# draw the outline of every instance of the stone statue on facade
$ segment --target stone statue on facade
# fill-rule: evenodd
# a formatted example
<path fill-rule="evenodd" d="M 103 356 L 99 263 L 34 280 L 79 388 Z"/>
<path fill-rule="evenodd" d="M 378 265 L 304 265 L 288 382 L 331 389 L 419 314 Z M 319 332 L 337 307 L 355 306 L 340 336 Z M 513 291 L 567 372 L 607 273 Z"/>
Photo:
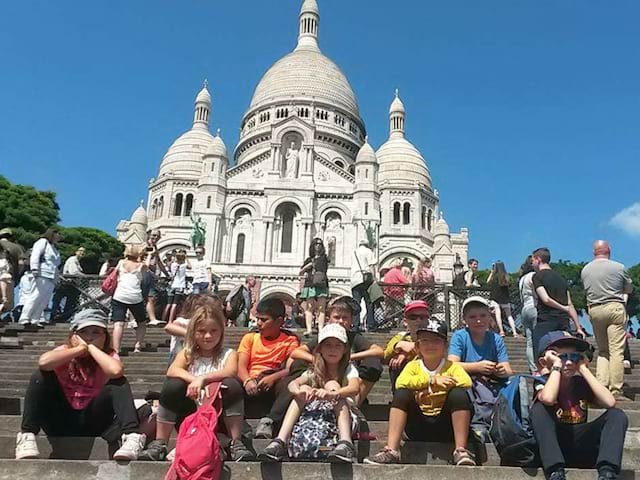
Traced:
<path fill-rule="evenodd" d="M 204 222 L 199 215 L 192 213 L 190 217 L 191 223 L 191 242 L 194 249 L 199 246 L 204 246 L 205 243 L 206 227 Z"/>
<path fill-rule="evenodd" d="M 297 178 L 299 163 L 299 156 L 300 151 L 295 148 L 295 143 L 291 142 L 286 154 L 286 165 L 285 178 L 289 178 L 293 179 Z"/>

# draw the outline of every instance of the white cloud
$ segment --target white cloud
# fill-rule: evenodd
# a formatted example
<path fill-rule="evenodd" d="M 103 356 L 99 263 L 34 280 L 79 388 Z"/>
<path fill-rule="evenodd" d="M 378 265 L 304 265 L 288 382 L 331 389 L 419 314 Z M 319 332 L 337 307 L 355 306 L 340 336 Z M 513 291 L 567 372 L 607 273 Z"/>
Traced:
<path fill-rule="evenodd" d="M 612 217 L 609 223 L 618 228 L 633 236 L 640 236 L 640 202 L 636 202 L 630 206 L 620 211 Z"/>

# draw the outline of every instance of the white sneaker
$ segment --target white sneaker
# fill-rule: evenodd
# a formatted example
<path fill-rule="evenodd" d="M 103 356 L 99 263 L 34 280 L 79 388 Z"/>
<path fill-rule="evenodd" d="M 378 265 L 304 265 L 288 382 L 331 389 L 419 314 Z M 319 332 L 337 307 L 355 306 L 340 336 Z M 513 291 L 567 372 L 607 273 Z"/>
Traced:
<path fill-rule="evenodd" d="M 174 448 L 167 454 L 166 459 L 168 461 L 172 463 L 174 463 L 173 462 L 175 458 L 175 448 Z"/>
<path fill-rule="evenodd" d="M 164 327 L 166 324 L 166 322 L 161 320 L 155 319 L 156 320 L 149 321 L 147 325 L 149 326 L 156 327 Z"/>
<path fill-rule="evenodd" d="M 631 362 L 628 360 L 624 360 L 623 363 L 623 367 L 626 369 L 631 369 Z"/>
<path fill-rule="evenodd" d="M 113 460 L 137 460 L 139 454 L 144 448 L 146 441 L 146 435 L 137 433 L 122 434 L 122 446 L 117 450 L 113 456 Z"/>
<path fill-rule="evenodd" d="M 28 432 L 18 433 L 16 441 L 15 456 L 16 459 L 34 459 L 39 457 L 40 455 L 36 440 L 36 436 L 32 433 Z"/>

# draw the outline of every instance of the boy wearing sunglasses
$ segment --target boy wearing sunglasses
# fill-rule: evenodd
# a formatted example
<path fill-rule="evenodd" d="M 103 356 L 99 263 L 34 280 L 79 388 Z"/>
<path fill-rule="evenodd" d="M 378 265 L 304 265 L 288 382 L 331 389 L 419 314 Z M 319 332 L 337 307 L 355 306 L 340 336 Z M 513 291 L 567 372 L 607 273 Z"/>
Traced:
<path fill-rule="evenodd" d="M 542 465 L 549 480 L 566 480 L 565 467 L 598 468 L 598 480 L 616 480 L 620 471 L 625 435 L 629 421 L 623 411 L 615 407 L 616 401 L 610 391 L 599 382 L 589 369 L 587 355 L 590 351 L 590 345 L 582 339 L 573 337 L 567 331 L 553 331 L 544 335 L 539 342 L 538 360 L 540 367 L 538 374 L 545 381 L 536 383 L 536 398 L 531 409 L 530 420 L 539 448 Z M 589 404 L 606 410 L 602 415 L 591 422 L 587 422 Z"/>

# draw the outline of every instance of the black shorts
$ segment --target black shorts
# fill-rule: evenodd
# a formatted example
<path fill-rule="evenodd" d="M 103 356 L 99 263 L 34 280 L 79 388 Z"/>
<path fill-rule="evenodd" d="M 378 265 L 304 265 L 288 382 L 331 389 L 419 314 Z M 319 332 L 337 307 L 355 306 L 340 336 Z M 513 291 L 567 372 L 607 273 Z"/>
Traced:
<path fill-rule="evenodd" d="M 382 374 L 383 370 L 382 361 L 378 358 L 368 357 L 356 362 L 356 367 L 358 371 L 360 379 L 373 383 L 377 382 L 380 378 Z"/>
<path fill-rule="evenodd" d="M 111 304 L 111 322 L 122 322 L 126 321 L 126 316 L 127 310 L 130 311 L 137 323 L 147 323 L 146 311 L 144 301 L 136 304 L 126 304 L 112 299 Z"/>
<path fill-rule="evenodd" d="M 184 301 L 187 295 L 185 292 L 185 290 L 180 288 L 181 289 L 171 289 L 168 295 L 167 303 L 170 305 L 181 305 Z"/>

